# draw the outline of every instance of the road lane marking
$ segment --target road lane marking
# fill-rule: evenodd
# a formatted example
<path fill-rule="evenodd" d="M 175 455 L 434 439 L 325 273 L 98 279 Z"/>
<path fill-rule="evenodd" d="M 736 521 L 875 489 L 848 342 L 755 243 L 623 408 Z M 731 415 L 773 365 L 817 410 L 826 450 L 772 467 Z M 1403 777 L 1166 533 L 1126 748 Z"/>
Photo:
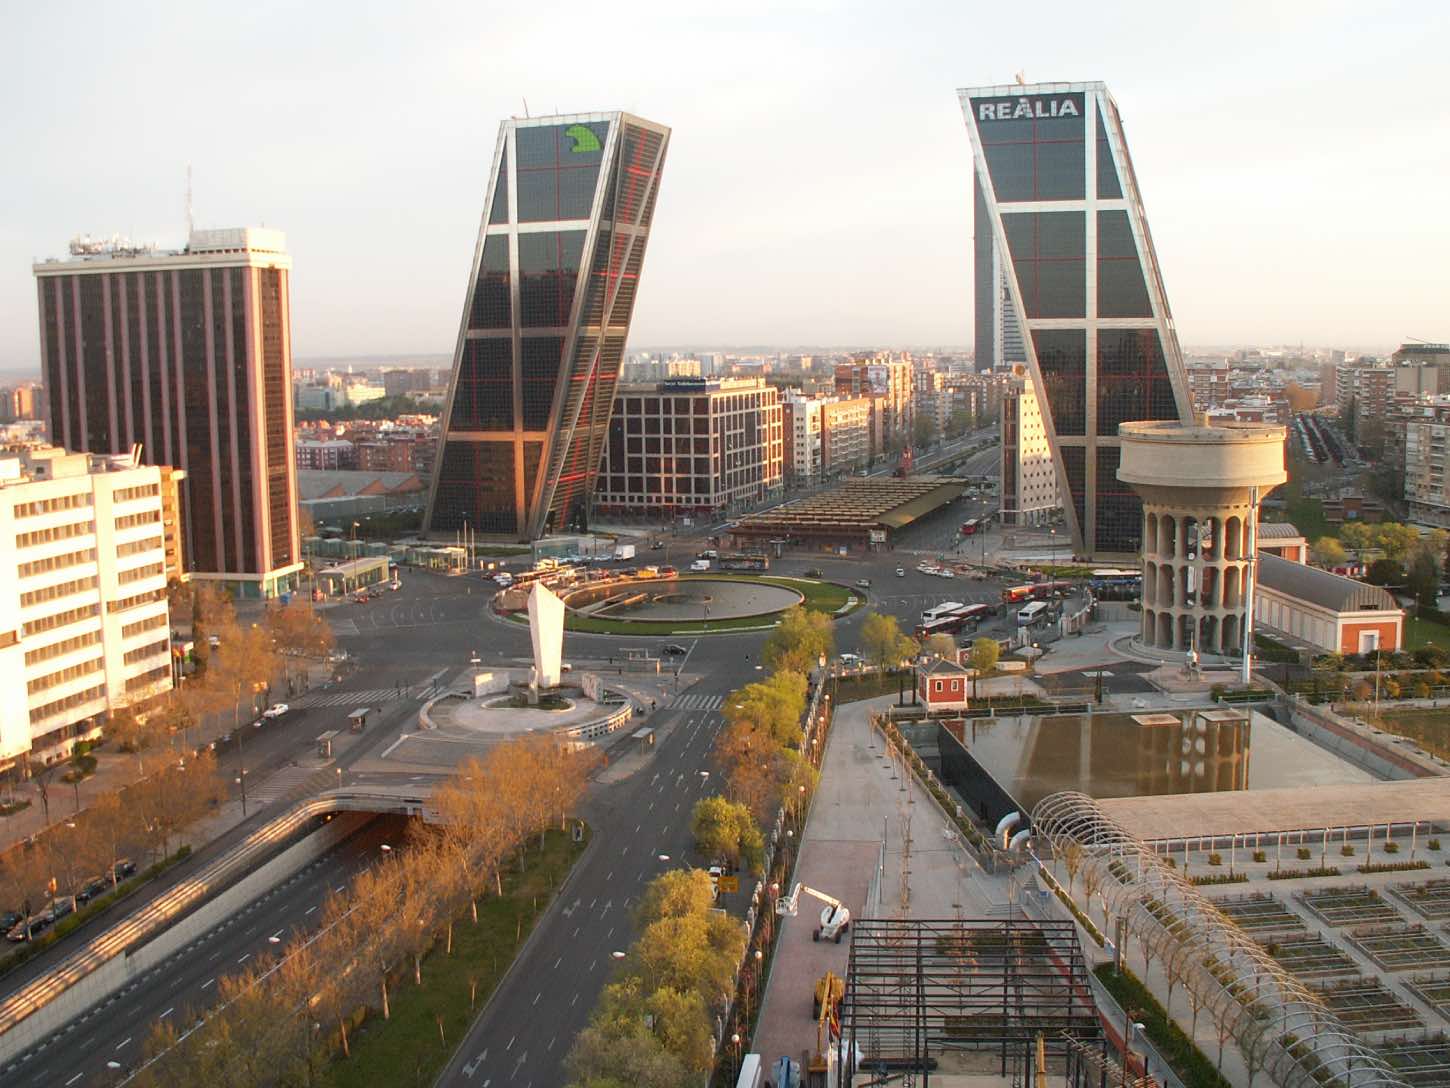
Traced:
<path fill-rule="evenodd" d="M 201 985 L 201 989 L 205 990 L 211 986 L 216 982 L 215 978 L 211 978 Z"/>
<path fill-rule="evenodd" d="M 578 992 L 576 991 L 573 995 L 570 1002 L 570 1006 L 572 1007 L 576 1004 L 578 997 Z"/>
<path fill-rule="evenodd" d="M 117 1051 L 128 1045 L 132 1041 L 132 1037 L 128 1036 L 114 1048 Z"/>
<path fill-rule="evenodd" d="M 85 1073 L 78 1073 L 64 1083 L 68 1088 L 83 1077 Z"/>
<path fill-rule="evenodd" d="M 317 909 L 315 905 L 313 907 L 309 907 L 304 913 L 304 916 L 309 915 Z"/>
<path fill-rule="evenodd" d="M 166 1011 L 159 1015 L 158 1020 L 163 1019 L 170 1015 L 174 1011 L 174 1007 L 170 1007 Z"/>
<path fill-rule="evenodd" d="M 516 1039 L 516 1036 L 512 1036 L 509 1041 L 506 1047 L 506 1051 L 511 1050 L 511 1048 Z"/>
<path fill-rule="evenodd" d="M 241 964 L 251 957 L 251 953 L 247 953 L 237 960 L 237 964 Z"/>
<path fill-rule="evenodd" d="M 536 1007 L 541 999 L 542 992 L 537 993 L 532 1005 Z"/>
<path fill-rule="evenodd" d="M 556 961 L 554 966 L 554 970 L 558 969 L 562 961 L 562 955 Z"/>

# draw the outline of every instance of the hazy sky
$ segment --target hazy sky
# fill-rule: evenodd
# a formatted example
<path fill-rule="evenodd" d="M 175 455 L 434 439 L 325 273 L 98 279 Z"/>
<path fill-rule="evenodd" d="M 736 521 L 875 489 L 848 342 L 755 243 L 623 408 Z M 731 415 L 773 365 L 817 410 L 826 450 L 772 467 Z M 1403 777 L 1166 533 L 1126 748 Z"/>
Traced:
<path fill-rule="evenodd" d="M 452 352 L 499 119 L 519 113 L 627 109 L 674 128 L 630 344 L 968 345 L 971 339 L 970 150 L 954 89 L 995 82 L 1104 79 L 1122 113 L 1180 334 L 1185 344 L 1299 342 L 1379 349 L 1409 337 L 1450 339 L 1450 110 L 1440 71 L 1450 18 L 1446 4 L 1116 3 L 595 3 L 37 3 L 3 0 L 0 132 L 0 369 L 38 362 L 33 257 L 61 255 L 72 234 L 119 232 L 172 247 L 184 239 L 185 168 L 192 163 L 198 226 L 268 225 L 286 230 L 294 259 L 293 332 L 296 355 Z"/>

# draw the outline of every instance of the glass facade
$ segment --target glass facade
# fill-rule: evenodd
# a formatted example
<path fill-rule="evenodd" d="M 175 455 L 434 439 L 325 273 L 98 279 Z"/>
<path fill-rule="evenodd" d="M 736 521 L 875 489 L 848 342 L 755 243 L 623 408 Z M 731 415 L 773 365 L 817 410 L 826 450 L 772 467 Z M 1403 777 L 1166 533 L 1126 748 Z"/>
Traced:
<path fill-rule="evenodd" d="M 1116 482 L 1119 424 L 1132 420 L 1191 419 L 1182 359 L 1116 108 L 1102 83 L 987 87 L 959 92 L 975 159 L 974 213 L 978 231 L 974 253 L 978 321 L 992 311 L 993 293 L 1006 286 L 1002 325 L 1022 323 L 1034 380 L 1042 397 L 1048 438 L 1070 489 L 1069 515 L 1076 548 L 1086 554 L 1118 555 L 1137 551 L 1138 507 L 1130 489 Z M 978 328 L 978 342 L 995 346 L 994 335 Z"/>
<path fill-rule="evenodd" d="M 486 203 L 489 210 L 469 297 L 466 329 L 457 350 L 440 451 L 426 519 L 427 530 L 445 536 L 463 527 L 532 539 L 548 531 L 582 525 L 600 462 L 669 131 L 625 114 L 592 114 L 573 117 L 506 121 L 501 128 L 499 162 Z M 505 496 L 511 516 L 501 513 Z"/>

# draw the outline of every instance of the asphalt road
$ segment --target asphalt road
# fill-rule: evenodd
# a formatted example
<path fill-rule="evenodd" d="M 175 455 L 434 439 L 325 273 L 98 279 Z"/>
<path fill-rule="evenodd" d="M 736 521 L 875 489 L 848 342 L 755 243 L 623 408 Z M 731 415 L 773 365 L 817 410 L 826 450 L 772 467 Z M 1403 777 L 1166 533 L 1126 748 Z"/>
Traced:
<path fill-rule="evenodd" d="M 594 787 L 582 811 L 594 830 L 591 845 L 440 1080 L 440 1085 L 552 1085 L 564 1082 L 563 1059 L 609 978 L 614 953 L 626 949 L 635 937 L 630 911 L 645 883 L 668 868 L 707 862 L 690 854 L 689 813 L 696 799 L 713 790 L 712 743 L 723 721 L 718 708 L 728 692 L 760 675 L 761 632 L 707 636 L 694 640 L 629 638 L 629 644 L 659 647 L 676 640 L 692 646 L 685 670 L 705 678 L 652 715 L 649 724 L 666 733 L 646 767 L 620 784 Z M 476 650 L 490 660 L 528 655 L 528 629 L 497 623 L 484 612 L 494 587 L 476 574 L 456 578 L 408 571 L 401 592 L 329 610 L 340 644 L 354 656 L 353 671 L 324 695 L 334 704 L 300 709 L 257 730 L 243 725 L 245 757 L 229 745 L 219 749 L 223 766 L 235 775 L 244 760 L 251 783 L 309 750 L 317 733 L 337 726 L 351 705 L 381 705 L 383 713 L 367 741 L 343 754 L 344 765 L 373 754 L 413 720 L 424 685 L 441 674 L 452 677 Z M 95 1017 L 67 1028 L 84 1046 L 57 1046 L 14 1083 L 82 1084 L 140 1043 L 156 1019 L 188 1007 L 220 964 L 234 965 L 254 947 L 273 947 L 267 938 L 292 928 L 329 888 L 336 887 L 377 852 L 358 837 L 205 940 L 217 942 L 200 963 L 188 952 L 125 997 L 126 1017 L 106 1013 L 104 1033 Z M 986 511 L 989 503 L 961 500 L 913 527 L 898 546 L 904 550 L 848 559 L 801 554 L 775 562 L 772 573 L 801 574 L 813 566 L 846 585 L 866 577 L 869 608 L 895 615 L 909 632 L 925 608 L 949 599 L 973 603 L 999 600 L 1001 582 L 949 581 L 917 572 L 918 551 L 948 551 L 961 521 Z M 568 633 L 565 659 L 605 658 L 620 642 L 617 637 Z M 855 650 L 863 609 L 837 623 L 838 650 Z M 677 557 L 706 546 L 702 538 L 671 538 Z M 976 454 L 962 471 L 987 472 L 997 450 Z M 243 826 L 250 827 L 281 810 L 288 799 L 276 798 Z M 722 904 L 743 916 L 749 886 Z M 982 626 L 983 633 L 1011 624 L 1010 618 Z M 93 1035 L 77 1035 L 95 1021 Z M 221 844 L 201 853 L 213 857 Z"/>
<path fill-rule="evenodd" d="M 218 977 L 237 972 L 254 957 L 282 951 L 288 942 L 317 930 L 327 897 L 341 892 L 358 872 L 381 857 L 381 844 L 404 842 L 404 820 L 381 816 L 271 892 L 235 914 L 127 988 L 74 1021 L 17 1062 L 0 1071 L 0 1080 L 11 1086 L 82 1088 L 110 1083 L 143 1060 L 147 1039 L 158 1023 L 168 1019 L 181 1030 L 214 1002 Z"/>

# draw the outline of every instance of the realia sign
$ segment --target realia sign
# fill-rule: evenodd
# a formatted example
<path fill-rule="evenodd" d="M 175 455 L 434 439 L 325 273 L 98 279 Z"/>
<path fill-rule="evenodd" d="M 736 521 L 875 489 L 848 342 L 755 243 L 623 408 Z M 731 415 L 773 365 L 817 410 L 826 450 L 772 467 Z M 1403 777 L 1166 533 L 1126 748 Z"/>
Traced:
<path fill-rule="evenodd" d="M 993 121 L 1034 120 L 1080 118 L 1083 114 L 1083 98 L 1081 94 L 1065 94 L 974 100 L 974 106 L 978 122 Z"/>

